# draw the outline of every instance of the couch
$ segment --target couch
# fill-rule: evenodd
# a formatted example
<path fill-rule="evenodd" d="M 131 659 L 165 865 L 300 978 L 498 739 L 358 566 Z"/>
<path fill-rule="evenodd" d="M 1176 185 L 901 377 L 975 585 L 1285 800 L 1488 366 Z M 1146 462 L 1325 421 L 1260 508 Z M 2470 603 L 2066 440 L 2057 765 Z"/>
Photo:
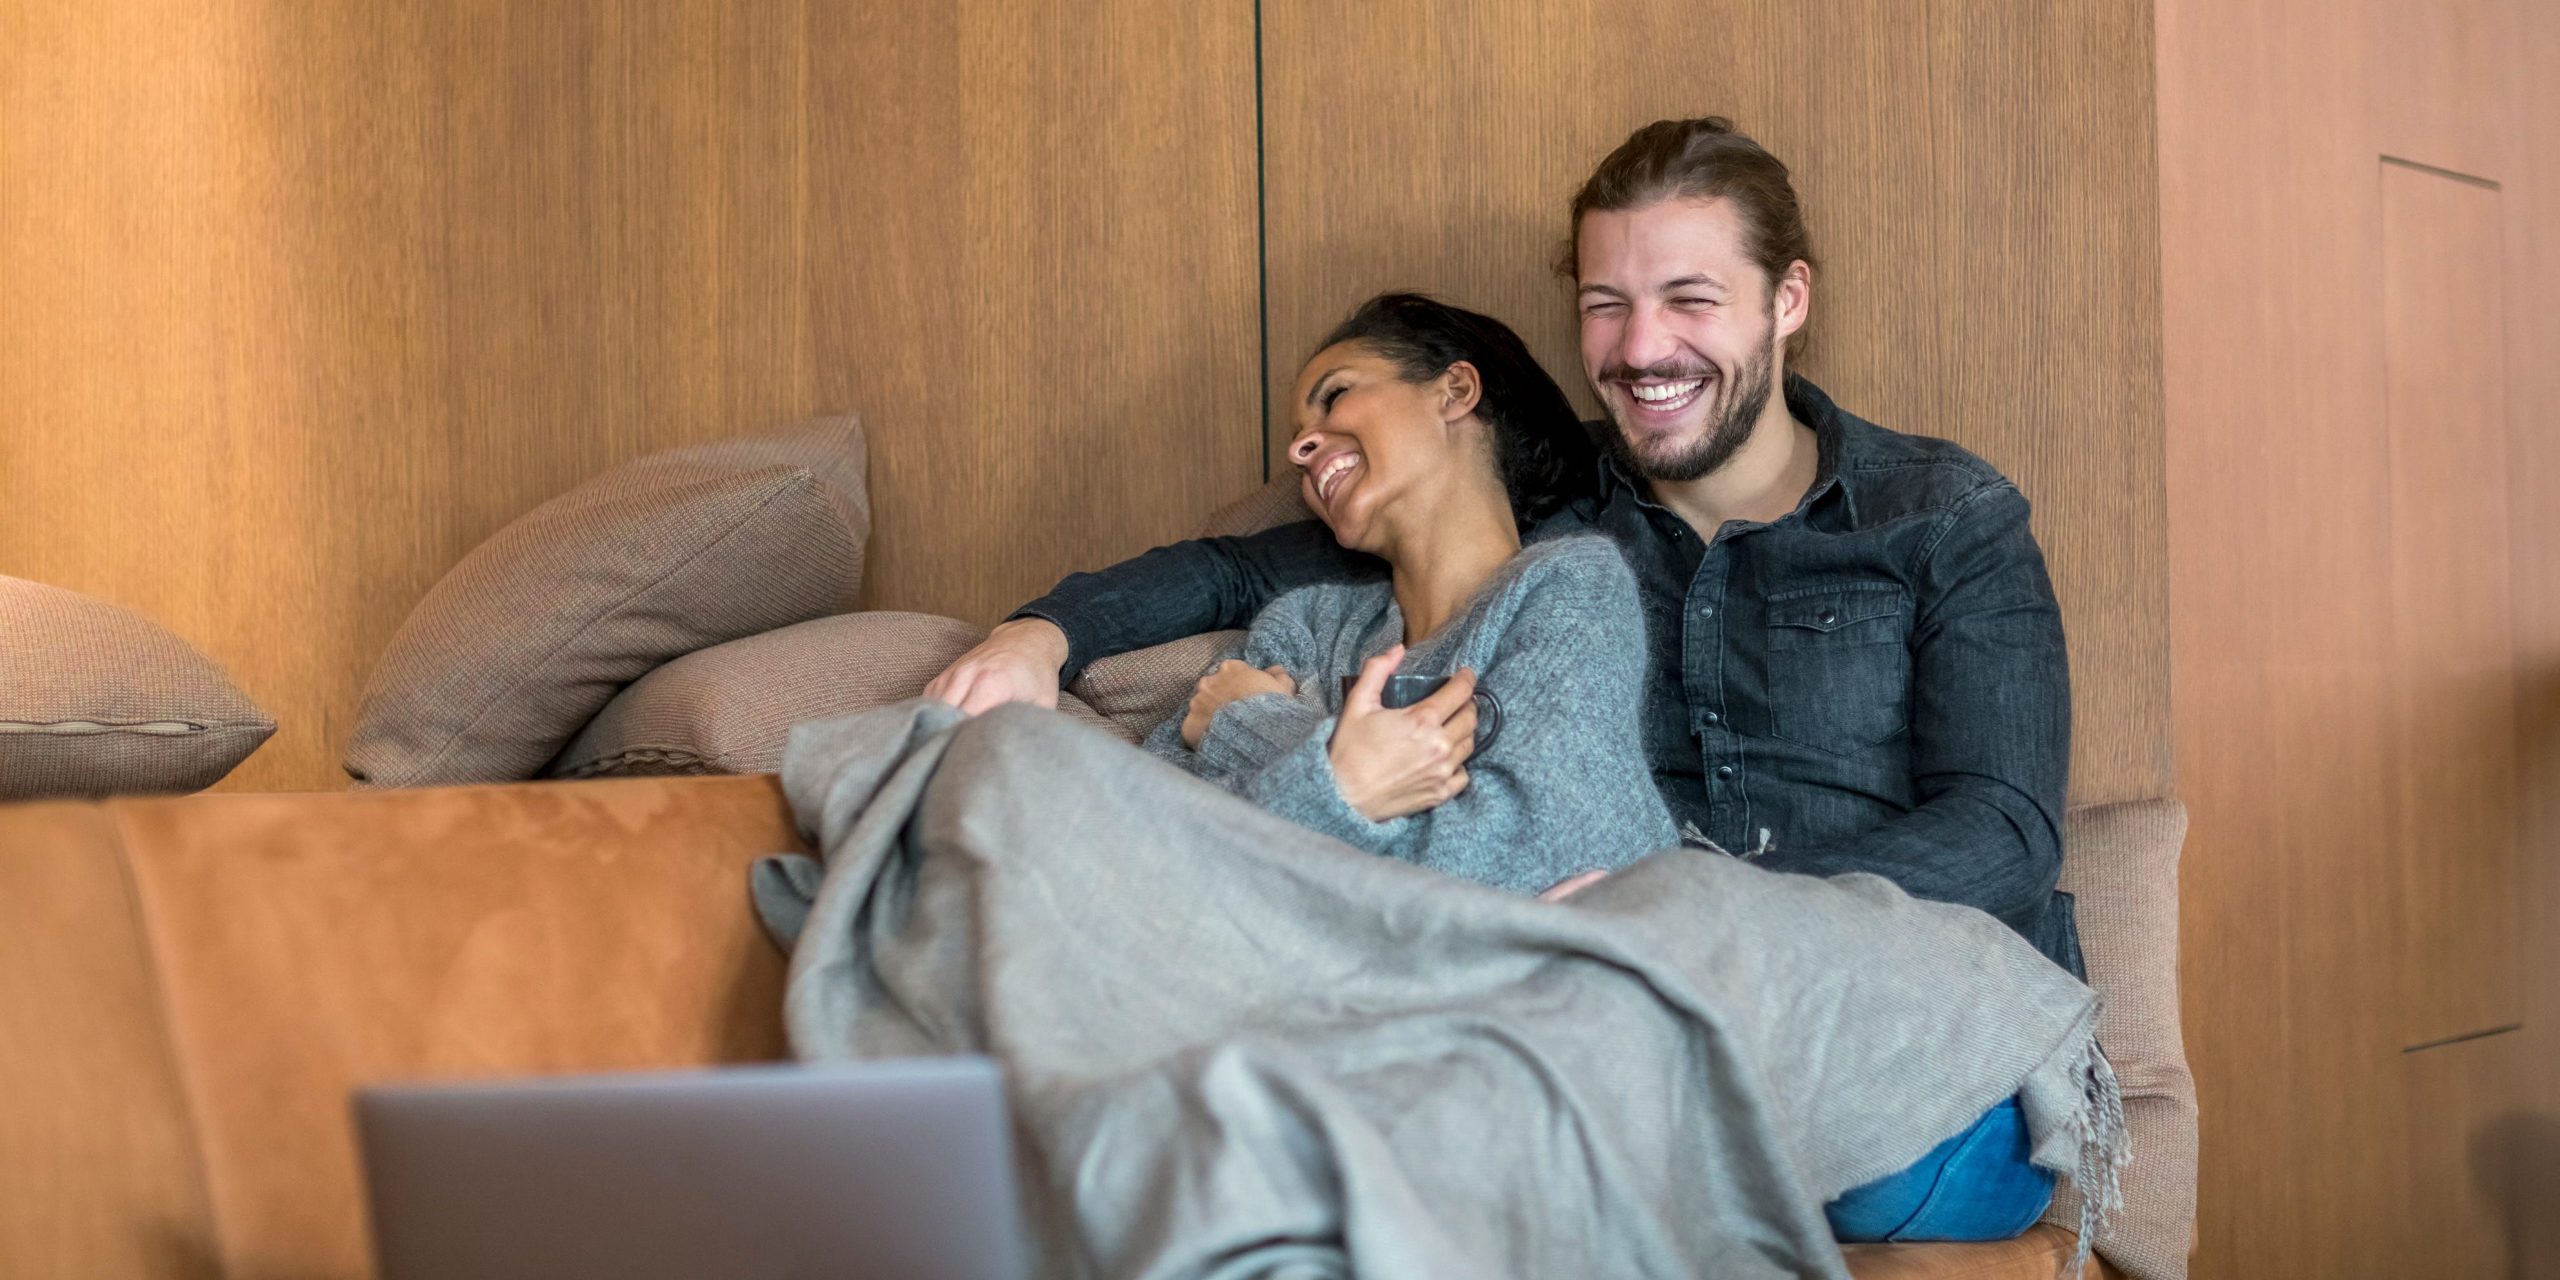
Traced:
<path fill-rule="evenodd" d="M 342 794 L 215 795 L 0 806 L 0 1165 L 0 1276 L 318 1280 L 371 1274 L 348 1090 L 370 1082 L 691 1067 L 784 1057 L 778 1009 L 784 961 L 755 926 L 742 886 L 751 858 L 801 843 L 770 776 L 624 779 Z M 2071 871 L 2096 982 L 2120 992 L 2103 1025 L 2112 1043 L 2161 1034 L 2124 1020 L 2158 1014 L 2160 918 L 2174 908 L 2174 849 L 2184 821 L 2172 802 L 2076 811 Z M 2193 1201 L 2193 1105 L 2181 1056 L 2146 1053 L 2124 1068 L 2138 1161 L 2127 1177 L 2128 1221 L 2183 1245 Z M 1894 1245 L 1851 1250 L 1860 1277 L 2053 1277 L 2074 1243 L 2062 1225 L 2041 1225 L 2020 1241 L 1984 1246 Z M 2174 1039 L 2174 968 L 2165 995 Z"/>

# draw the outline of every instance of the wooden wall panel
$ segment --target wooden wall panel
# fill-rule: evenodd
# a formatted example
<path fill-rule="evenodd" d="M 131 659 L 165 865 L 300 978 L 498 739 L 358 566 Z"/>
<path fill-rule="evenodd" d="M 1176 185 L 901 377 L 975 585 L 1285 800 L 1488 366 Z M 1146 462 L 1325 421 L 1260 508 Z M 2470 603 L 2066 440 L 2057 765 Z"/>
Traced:
<path fill-rule="evenodd" d="M 2560 21 L 2519 0 L 2374 0 L 2346 11 L 2307 0 L 2156 3 L 2174 701 L 2181 785 L 2192 815 L 2183 899 L 2188 1038 L 2205 1117 L 2198 1277 L 2289 1275 L 2477 1277 L 2542 1274 L 2560 1266 L 2548 1209 L 2560 1200 L 2560 1082 L 2552 911 L 2560 902 L 2560 769 L 2535 729 L 2546 672 L 2560 667 L 2560 511 L 2549 353 L 2560 341 L 2549 307 L 2560 224 L 2536 193 L 2560 178 L 2560 152 L 2526 143 L 2559 127 Z M 2497 211 L 2478 206 L 2486 191 L 2383 162 L 2387 155 L 2498 181 Z M 2524 1028 L 2408 1053 L 2411 1039 L 2510 1021 L 2521 1006 Z M 2508 948 L 2519 915 L 2529 962 L 2519 972 Z M 2411 193 L 2474 203 L 2436 210 L 2405 202 Z"/>
<path fill-rule="evenodd" d="M 2415 1047 L 2520 1024 L 2514 633 L 2510 598 L 2509 511 L 2503 478 L 2508 470 L 2500 202 L 2496 188 L 2395 162 L 2381 162 L 2382 284 L 2396 692 L 2398 813 L 2392 849 L 2401 869 L 2401 1044 Z"/>
<path fill-rule="evenodd" d="M 2474 1113 L 2472 1169 L 2485 1169 L 2489 1194 L 2503 1205 L 2513 1275 L 2560 1276 L 2560 1145 L 2560 945 L 2560 360 L 2560 312 L 2551 302 L 2560 296 L 2560 5 L 2519 5 L 2507 77 L 2516 90 L 2513 164 L 2501 192 L 2507 218 L 2508 488 L 2517 648 L 2519 850 L 2524 874 L 2525 1029 L 2507 1047 L 2522 1062 L 2520 1087 Z"/>
<path fill-rule="evenodd" d="M 809 12 L 812 73 L 839 91 L 812 95 L 812 325 L 822 397 L 860 405 L 889 424 L 875 436 L 875 483 L 899 501 L 883 514 L 870 607 L 924 609 L 989 623 L 1074 568 L 1093 567 L 1185 535 L 1207 512 L 1260 482 L 1253 18 L 1249 5 L 1125 0 L 1098 7 L 983 0 L 954 6 L 814 5 Z"/>
<path fill-rule="evenodd" d="M 2076 672 L 2075 796 L 2089 801 L 2161 794 L 2170 788 L 2148 7 L 2134 3 L 2046 6 L 1630 1 L 1593 9 L 1515 2 L 1374 5 L 1345 0 L 1265 0 L 1264 36 L 1271 413 L 1321 333 L 1370 293 L 1397 286 L 1428 288 L 1512 322 L 1588 412 L 1597 412 L 1580 375 L 1570 290 L 1547 270 L 1568 232 L 1564 211 L 1576 184 L 1633 127 L 1663 116 L 1729 114 L 1795 169 L 1820 257 L 1810 372 L 1847 407 L 1895 428 L 1956 438 L 2003 467 L 2030 495 L 2064 606 Z"/>
<path fill-rule="evenodd" d="M 1928 336 L 1936 357 L 1920 374 L 1939 396 L 1933 428 L 2000 463 L 2037 505 L 2035 526 L 2063 604 L 2074 679 L 2074 801 L 2101 802 L 2166 794 L 2173 776 L 2169 723 L 2165 482 L 2162 476 L 2158 233 L 2154 152 L 2149 5 L 2140 3 L 1984 5 L 1974 0 L 1935 0 L 1925 87 L 1931 123 L 1933 304 L 1916 329 L 1891 332 L 1886 350 Z"/>
<path fill-rule="evenodd" d="M 262 0 L 90 5 L 0 1 L 0 571 L 116 599 L 162 621 L 214 655 L 283 725 L 230 786 L 331 788 L 364 673 L 409 607 L 455 559 L 507 520 L 601 468 L 651 450 L 849 406 L 871 423 L 876 526 L 868 604 L 987 619 L 1065 572 L 1167 539 L 1259 475 L 1251 9 L 1129 0 L 1066 9 L 1021 0 L 820 5 L 803 0 L 301 5 Z"/>
<path fill-rule="evenodd" d="M 2192 818 L 2181 878 L 2185 1023 L 2202 1112 L 2197 1277 L 2380 1275 L 2394 1235 L 2379 1206 L 2401 1192 L 2406 1120 L 2388 1068 L 2396 1037 L 2397 864 L 2388 851 L 2393 771 L 2389 580 L 2372 568 L 2389 564 L 2381 332 L 2370 320 L 2377 279 L 2348 266 L 2379 263 L 2378 211 L 2371 198 L 2375 160 L 2357 135 L 2330 122 L 2363 117 L 2359 85 L 2335 67 L 2361 65 L 2363 33 L 2355 23 L 2310 22 L 2310 5 L 2231 6 L 2163 0 L 2156 6 L 2174 704 L 2181 792 Z"/>

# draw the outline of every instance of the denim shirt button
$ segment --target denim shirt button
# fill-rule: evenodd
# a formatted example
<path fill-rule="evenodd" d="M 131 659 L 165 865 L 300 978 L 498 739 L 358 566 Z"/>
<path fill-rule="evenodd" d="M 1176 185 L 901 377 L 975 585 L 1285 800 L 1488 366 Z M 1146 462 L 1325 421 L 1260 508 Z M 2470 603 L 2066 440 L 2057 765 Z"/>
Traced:
<path fill-rule="evenodd" d="M 1835 624 L 1838 620 L 1838 613 L 1836 609 L 1825 607 L 1817 614 L 1817 622 L 1821 625 L 1827 626 Z"/>
<path fill-rule="evenodd" d="M 1704 723 L 1711 726 L 1720 723 L 1721 718 L 1719 713 L 1713 710 L 1703 711 L 1702 718 Z"/>
<path fill-rule="evenodd" d="M 1715 776 L 1721 780 L 1729 780 L 1734 776 L 1736 771 L 1732 765 L 1719 765 L 1715 770 Z"/>
<path fill-rule="evenodd" d="M 1709 619 L 1713 618 L 1715 614 L 1715 610 L 1713 606 L 1701 606 L 1698 610 L 1698 616 L 1703 619 Z"/>

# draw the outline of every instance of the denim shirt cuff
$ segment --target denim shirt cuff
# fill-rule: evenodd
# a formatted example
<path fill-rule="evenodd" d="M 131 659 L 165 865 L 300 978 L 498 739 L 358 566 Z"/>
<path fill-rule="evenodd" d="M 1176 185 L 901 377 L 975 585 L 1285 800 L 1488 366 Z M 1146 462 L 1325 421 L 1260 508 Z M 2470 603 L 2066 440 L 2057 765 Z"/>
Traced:
<path fill-rule="evenodd" d="M 1007 616 L 1004 621 L 1032 618 L 1046 621 L 1059 628 L 1067 640 L 1068 654 L 1058 673 L 1058 685 L 1062 691 L 1073 683 L 1093 658 L 1093 637 L 1099 629 L 1078 609 L 1050 595 L 1026 604 Z"/>

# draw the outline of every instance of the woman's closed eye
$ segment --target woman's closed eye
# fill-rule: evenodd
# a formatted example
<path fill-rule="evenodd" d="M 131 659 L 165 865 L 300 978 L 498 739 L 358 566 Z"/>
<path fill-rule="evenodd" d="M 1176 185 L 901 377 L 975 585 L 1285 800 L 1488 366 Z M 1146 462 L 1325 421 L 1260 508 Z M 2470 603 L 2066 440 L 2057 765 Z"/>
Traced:
<path fill-rule="evenodd" d="M 1319 406 L 1324 412 L 1329 413 L 1338 399 L 1343 395 L 1346 389 L 1343 385 L 1337 383 L 1330 386 L 1321 392 L 1319 396 Z"/>

